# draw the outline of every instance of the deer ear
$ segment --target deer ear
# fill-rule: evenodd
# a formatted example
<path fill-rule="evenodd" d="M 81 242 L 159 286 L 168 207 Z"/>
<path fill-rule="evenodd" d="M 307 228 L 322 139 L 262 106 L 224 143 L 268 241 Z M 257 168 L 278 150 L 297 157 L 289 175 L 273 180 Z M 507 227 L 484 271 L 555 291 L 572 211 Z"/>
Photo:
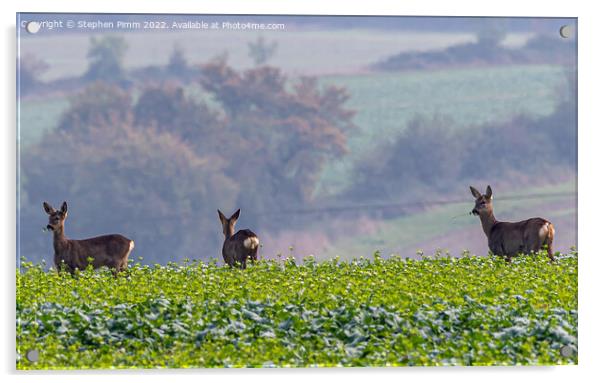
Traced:
<path fill-rule="evenodd" d="M 227 219 L 223 213 L 218 209 L 219 210 L 217 210 L 220 221 L 223 223 L 227 221 Z"/>
<path fill-rule="evenodd" d="M 486 197 L 490 199 L 492 198 L 492 190 L 490 186 L 488 184 L 486 192 Z"/>
<path fill-rule="evenodd" d="M 66 214 L 68 209 L 67 203 L 64 201 L 61 206 L 61 213 Z"/>
<path fill-rule="evenodd" d="M 481 193 L 475 188 L 471 186 L 470 185 L 470 190 L 472 194 L 475 198 L 477 198 L 481 197 Z"/>
<path fill-rule="evenodd" d="M 46 213 L 49 214 L 51 214 L 56 211 L 55 210 L 49 203 L 45 202 L 43 202 L 43 207 Z"/>
<path fill-rule="evenodd" d="M 232 219 L 237 220 L 239 217 L 240 213 L 240 209 L 239 209 L 230 217 L 231 221 Z"/>

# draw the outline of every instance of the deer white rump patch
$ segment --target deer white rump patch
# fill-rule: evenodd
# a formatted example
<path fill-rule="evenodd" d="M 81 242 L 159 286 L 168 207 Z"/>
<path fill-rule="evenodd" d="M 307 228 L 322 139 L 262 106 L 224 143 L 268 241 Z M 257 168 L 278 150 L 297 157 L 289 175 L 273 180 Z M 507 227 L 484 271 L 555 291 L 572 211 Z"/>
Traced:
<path fill-rule="evenodd" d="M 539 236 L 542 240 L 546 238 L 548 236 L 549 228 L 549 224 L 547 223 L 543 225 L 542 225 L 540 229 L 539 230 Z"/>
<path fill-rule="evenodd" d="M 131 240 L 130 243 L 129 250 L 130 252 L 134 249 L 135 245 L 133 240 Z"/>
<path fill-rule="evenodd" d="M 254 249 L 258 247 L 259 243 L 259 241 L 257 237 L 248 237 L 250 238 L 246 238 L 243 242 L 243 246 L 248 249 Z"/>

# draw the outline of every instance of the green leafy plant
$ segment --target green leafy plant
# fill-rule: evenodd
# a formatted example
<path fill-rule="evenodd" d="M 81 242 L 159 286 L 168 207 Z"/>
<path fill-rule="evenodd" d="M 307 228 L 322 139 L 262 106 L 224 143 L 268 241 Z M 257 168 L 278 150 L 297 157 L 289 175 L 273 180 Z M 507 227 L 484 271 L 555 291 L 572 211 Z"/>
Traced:
<path fill-rule="evenodd" d="M 17 369 L 203 367 L 490 365 L 577 364 L 577 253 L 573 251 L 551 264 L 543 254 L 520 257 L 510 264 L 495 257 L 429 257 L 419 260 L 379 256 L 343 262 L 337 260 L 317 262 L 311 257 L 296 262 L 292 259 L 261 261 L 243 271 L 194 260 L 182 264 L 154 265 L 132 264 L 128 273 L 115 278 L 109 270 L 84 270 L 75 277 L 24 261 L 17 273 Z M 29 350 L 39 350 L 39 360 L 31 363 L 25 356 Z M 573 351 L 571 356 L 563 356 L 560 350 L 564 347 Z"/>

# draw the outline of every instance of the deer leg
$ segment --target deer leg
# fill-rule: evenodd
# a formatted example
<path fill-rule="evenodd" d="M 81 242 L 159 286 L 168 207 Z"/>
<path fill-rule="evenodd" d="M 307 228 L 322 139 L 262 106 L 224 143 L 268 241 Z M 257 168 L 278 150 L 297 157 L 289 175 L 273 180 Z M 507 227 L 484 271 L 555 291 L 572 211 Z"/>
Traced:
<path fill-rule="evenodd" d="M 545 224 L 536 231 L 535 230 L 527 232 L 525 236 L 525 243 L 528 251 L 535 253 L 538 253 L 544 250 L 547 252 L 547 256 L 553 261 L 554 259 L 553 254 L 551 251 L 551 241 L 550 237 L 553 237 L 553 227 L 549 224 Z"/>
<path fill-rule="evenodd" d="M 224 260 L 225 264 L 232 268 L 234 264 L 234 260 L 229 256 L 224 255 Z"/>
<path fill-rule="evenodd" d="M 114 264 L 114 266 L 109 268 L 114 278 L 117 278 L 120 272 L 124 270 L 123 265 L 120 261 L 119 263 Z"/>
<path fill-rule="evenodd" d="M 542 247 L 545 247 L 546 252 L 548 257 L 550 260 L 550 262 L 554 262 L 555 260 L 553 253 L 552 243 L 548 240 L 547 239 Z"/>
<path fill-rule="evenodd" d="M 250 257 L 251 257 L 252 262 L 257 262 L 257 258 L 258 248 L 255 248 L 251 253 Z"/>
<path fill-rule="evenodd" d="M 551 262 L 555 262 L 555 258 L 553 255 L 553 245 L 552 247 L 555 232 L 554 227 L 551 223 L 548 223 L 547 227 L 548 229 L 545 241 L 544 241 L 547 248 L 547 254 Z"/>
<path fill-rule="evenodd" d="M 131 275 L 131 271 L 130 269 L 126 267 L 125 269 L 124 267 L 121 271 L 124 275 L 126 277 L 130 277 Z"/>

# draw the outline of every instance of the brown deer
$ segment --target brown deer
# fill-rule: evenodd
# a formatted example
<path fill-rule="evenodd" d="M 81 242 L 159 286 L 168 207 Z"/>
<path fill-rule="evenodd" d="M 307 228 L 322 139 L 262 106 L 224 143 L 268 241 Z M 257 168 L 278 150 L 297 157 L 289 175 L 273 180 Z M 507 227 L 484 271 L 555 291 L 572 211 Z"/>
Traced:
<path fill-rule="evenodd" d="M 544 245 L 547 246 L 547 254 L 551 261 L 554 261 L 552 245 L 555 232 L 553 225 L 547 220 L 540 218 L 532 218 L 518 222 L 503 222 L 497 221 L 493 213 L 493 198 L 491 186 L 487 186 L 485 195 L 482 195 L 475 187 L 470 186 L 471 193 L 476 198 L 474 207 L 471 213 L 479 216 L 483 230 L 488 240 L 488 246 L 491 252 L 496 255 L 505 257 L 506 260 L 510 262 L 511 258 L 519 254 L 527 254 L 533 252 L 538 252 Z"/>
<path fill-rule="evenodd" d="M 247 260 L 256 261 L 259 244 L 259 240 L 255 233 L 247 229 L 240 230 L 234 234 L 234 228 L 240 214 L 240 208 L 230 218 L 226 218 L 224 214 L 218 209 L 218 214 L 222 225 L 225 238 L 222 249 L 222 253 L 225 263 L 231 266 L 238 265 L 244 269 L 246 266 Z"/>
<path fill-rule="evenodd" d="M 64 224 L 67 217 L 67 203 L 64 201 L 61 207 L 58 211 L 45 201 L 43 205 L 45 211 L 49 216 L 49 222 L 46 228 L 53 232 L 54 261 L 57 271 L 64 267 L 71 273 L 75 273 L 75 269 L 83 270 L 90 264 L 96 269 L 105 266 L 113 270 L 115 274 L 127 268 L 128 257 L 134 247 L 134 241 L 118 234 L 107 235 L 81 240 L 71 240 L 66 237 L 64 231 Z"/>

